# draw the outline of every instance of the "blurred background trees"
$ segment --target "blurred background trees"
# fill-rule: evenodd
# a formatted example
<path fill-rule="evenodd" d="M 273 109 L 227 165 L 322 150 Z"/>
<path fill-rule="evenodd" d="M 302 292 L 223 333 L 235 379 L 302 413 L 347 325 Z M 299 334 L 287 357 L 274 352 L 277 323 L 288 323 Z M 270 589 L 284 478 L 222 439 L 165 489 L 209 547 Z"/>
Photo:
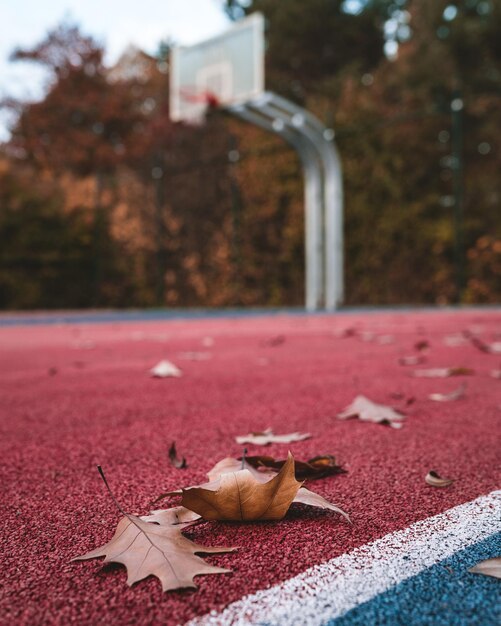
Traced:
<path fill-rule="evenodd" d="M 155 58 L 131 47 L 112 69 L 103 64 L 104 49 L 74 26 L 63 23 L 32 50 L 16 50 L 13 59 L 44 64 L 52 77 L 44 99 L 37 103 L 10 102 L 19 114 L 10 140 L 0 151 L 0 283 L 0 308 L 115 306 L 152 306 L 301 305 L 303 301 L 304 239 L 301 168 L 293 152 L 278 139 L 212 109 L 204 126 L 194 128 L 168 121 L 169 42 L 162 42 Z M 501 0 L 372 0 L 287 0 L 225 0 L 225 9 L 234 20 L 259 9 L 267 19 L 267 87 L 305 106 L 335 130 L 344 168 L 346 203 L 345 226 L 347 304 L 495 302 L 501 297 L 501 182 L 500 178 L 501 52 Z"/>

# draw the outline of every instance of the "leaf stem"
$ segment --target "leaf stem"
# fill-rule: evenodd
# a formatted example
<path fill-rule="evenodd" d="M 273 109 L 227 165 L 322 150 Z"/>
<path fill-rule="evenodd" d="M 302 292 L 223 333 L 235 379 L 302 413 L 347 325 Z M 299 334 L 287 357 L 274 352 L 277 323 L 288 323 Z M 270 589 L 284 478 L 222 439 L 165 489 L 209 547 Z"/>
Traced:
<path fill-rule="evenodd" d="M 247 449 L 248 448 L 244 447 L 243 452 L 243 454 L 241 462 L 241 469 L 243 470 L 245 466 L 246 455 L 247 453 Z"/>
<path fill-rule="evenodd" d="M 128 515 L 121 506 L 118 502 L 113 493 L 111 489 L 105 476 L 101 466 L 97 464 L 97 469 L 114 503 L 119 510 L 124 516 L 129 517 Z"/>

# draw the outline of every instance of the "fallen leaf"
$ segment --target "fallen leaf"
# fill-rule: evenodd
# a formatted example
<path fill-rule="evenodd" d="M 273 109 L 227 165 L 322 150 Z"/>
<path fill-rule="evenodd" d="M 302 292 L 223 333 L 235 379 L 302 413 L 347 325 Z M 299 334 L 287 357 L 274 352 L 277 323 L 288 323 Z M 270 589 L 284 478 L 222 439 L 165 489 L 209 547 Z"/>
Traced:
<path fill-rule="evenodd" d="M 299 480 L 312 479 L 324 477 L 330 475 L 342 473 L 347 473 L 344 469 L 336 463 L 334 455 L 321 455 L 313 458 L 307 461 L 294 460 L 295 477 Z M 244 460 L 258 470 L 261 468 L 275 471 L 279 471 L 287 461 L 285 460 L 276 460 L 272 457 L 268 456 L 247 456 Z"/>
<path fill-rule="evenodd" d="M 491 354 L 501 354 L 501 342 L 488 343 L 475 336 L 470 336 L 470 340 L 473 345 L 483 352 Z"/>
<path fill-rule="evenodd" d="M 438 473 L 431 469 L 425 477 L 425 482 L 429 485 L 435 487 L 446 487 L 452 484 L 454 480 L 440 477 Z"/>
<path fill-rule="evenodd" d="M 198 575 L 227 573 L 231 571 L 208 564 L 196 554 L 216 554 L 234 551 L 234 548 L 216 547 L 206 547 L 193 542 L 183 535 L 180 527 L 172 524 L 165 512 L 155 512 L 150 516 L 139 517 L 134 515 L 127 515 L 120 520 L 113 538 L 105 545 L 71 560 L 84 560 L 104 556 L 104 562 L 116 562 L 125 565 L 128 575 L 127 582 L 129 586 L 151 575 L 156 576 L 161 582 L 163 591 L 185 588 L 196 588 L 193 578 Z M 158 513 L 164 513 L 163 517 Z"/>
<path fill-rule="evenodd" d="M 152 377 L 162 378 L 173 377 L 178 377 L 182 376 L 181 370 L 177 368 L 177 366 L 167 360 L 162 360 L 155 366 L 149 371 Z"/>
<path fill-rule="evenodd" d="M 276 347 L 281 345 L 285 343 L 286 339 L 284 335 L 277 335 L 275 336 L 270 338 L 263 341 L 262 341 L 261 345 L 271 347 Z"/>
<path fill-rule="evenodd" d="M 442 393 L 433 393 L 428 396 L 430 400 L 442 402 L 453 401 L 457 400 L 465 396 L 466 385 L 467 384 L 463 383 L 456 389 L 449 393 L 444 394 Z"/>
<path fill-rule="evenodd" d="M 248 435 L 235 437 L 236 442 L 239 444 L 251 444 L 264 446 L 273 443 L 286 444 L 305 440 L 311 438 L 311 434 L 307 433 L 301 433 L 297 432 L 280 435 L 275 435 L 270 427 L 264 431 L 249 433 Z"/>
<path fill-rule="evenodd" d="M 293 502 L 330 510 L 343 515 L 349 522 L 349 517 L 344 511 L 321 496 L 301 486 L 294 476 L 294 457 L 289 453 L 287 460 L 278 474 L 271 470 L 260 471 L 244 460 L 226 458 L 216 464 L 208 473 L 210 482 L 196 487 L 189 487 L 180 491 L 163 494 L 159 499 L 167 495 L 182 495 L 181 505 L 210 520 L 218 519 L 230 521 L 282 520 Z"/>
<path fill-rule="evenodd" d="M 353 327 L 348 327 L 334 332 L 335 337 L 343 338 L 354 337 L 357 333 L 357 329 Z"/>
<path fill-rule="evenodd" d="M 418 351 L 422 351 L 426 350 L 430 348 L 430 343 L 426 340 L 419 340 L 414 344 L 414 348 Z"/>
<path fill-rule="evenodd" d="M 361 421 L 365 421 L 386 424 L 394 428 L 401 428 L 401 421 L 405 419 L 405 415 L 388 406 L 376 403 L 363 396 L 359 394 L 351 404 L 346 407 L 343 411 L 337 414 L 338 419 L 346 419 L 358 417 Z"/>
<path fill-rule="evenodd" d="M 186 469 L 187 465 L 185 457 L 178 458 L 176 445 L 174 441 L 170 446 L 168 454 L 171 463 L 175 468 L 180 469 Z"/>
<path fill-rule="evenodd" d="M 415 377 L 438 378 L 444 378 L 454 376 L 466 375 L 470 375 L 474 374 L 474 370 L 469 368 L 463 367 L 452 367 L 448 368 L 437 368 L 416 370 L 412 373 Z"/>
<path fill-rule="evenodd" d="M 398 363 L 401 365 L 406 366 L 411 366 L 420 364 L 424 362 L 425 360 L 424 356 L 418 355 L 411 355 L 407 356 L 403 356 L 398 359 Z"/>
<path fill-rule="evenodd" d="M 501 557 L 495 557 L 480 562 L 473 567 L 468 570 L 469 572 L 474 573 L 481 574 L 501 579 Z"/>
<path fill-rule="evenodd" d="M 201 516 L 194 512 L 181 506 L 177 506 L 168 509 L 154 510 L 147 516 L 143 516 L 141 517 L 144 521 L 155 522 L 161 525 L 187 525 L 201 519 Z"/>

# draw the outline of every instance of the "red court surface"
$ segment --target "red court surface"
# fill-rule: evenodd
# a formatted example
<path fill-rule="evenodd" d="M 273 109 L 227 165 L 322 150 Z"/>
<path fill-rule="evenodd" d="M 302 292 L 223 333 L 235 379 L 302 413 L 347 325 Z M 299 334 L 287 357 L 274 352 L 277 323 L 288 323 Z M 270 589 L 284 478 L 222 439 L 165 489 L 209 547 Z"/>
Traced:
<path fill-rule="evenodd" d="M 3 539 L 0 544 L 3 585 L 0 595 L 0 620 L 6 624 L 178 624 L 289 578 L 310 567 L 406 526 L 499 488 L 499 422 L 501 415 L 501 381 L 490 374 L 501 367 L 501 355 L 486 354 L 466 340 L 445 338 L 467 330 L 487 341 L 500 341 L 501 311 L 468 310 L 459 312 L 404 312 L 317 316 L 283 315 L 265 317 L 0 328 L 0 406 Z M 120 517 L 94 466 L 101 464 L 119 501 L 128 512 L 146 514 L 154 497 L 164 491 L 204 482 L 206 471 L 225 456 L 239 456 L 242 450 L 233 437 L 271 426 L 277 432 L 308 431 L 314 436 L 303 442 L 259 448 L 249 446 L 249 454 L 264 453 L 283 458 L 289 447 L 297 458 L 306 459 L 322 453 L 333 453 L 349 473 L 310 482 L 308 486 L 349 512 L 353 526 L 335 514 L 304 507 L 293 508 L 282 522 L 240 524 L 213 522 L 196 526 L 187 534 L 201 544 L 239 546 L 238 553 L 208 557 L 208 562 L 232 569 L 232 574 L 198 577 L 199 590 L 162 593 L 158 580 L 150 578 L 128 589 L 122 566 L 101 566 L 99 560 L 70 563 L 70 559 L 108 541 Z M 382 425 L 334 418 L 360 392 L 375 401 L 400 407 L 413 396 L 404 425 L 399 431 Z M 412 377 L 413 369 L 456 366 L 474 368 L 474 375 L 432 379 Z M 180 367 L 185 375 L 178 379 L 152 379 L 147 370 L 166 357 Z M 416 353 L 415 343 L 426 340 L 430 345 L 425 364 L 415 367 L 398 365 L 398 357 Z M 423 478 L 430 469 L 457 480 L 449 489 L 427 487 Z M 466 381 L 466 397 L 453 402 L 432 402 L 429 393 L 451 391 Z M 172 440 L 189 463 L 186 471 L 172 468 L 166 454 Z M 338 336 L 349 327 L 361 331 L 354 336 Z"/>

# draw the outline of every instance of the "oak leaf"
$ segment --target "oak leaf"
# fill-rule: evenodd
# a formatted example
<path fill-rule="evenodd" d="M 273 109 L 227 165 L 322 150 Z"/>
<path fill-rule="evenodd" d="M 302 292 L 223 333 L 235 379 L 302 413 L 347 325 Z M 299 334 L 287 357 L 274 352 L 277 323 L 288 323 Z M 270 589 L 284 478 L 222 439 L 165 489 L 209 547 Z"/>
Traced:
<path fill-rule="evenodd" d="M 346 419 L 358 417 L 361 421 L 365 421 L 386 424 L 394 428 L 401 428 L 405 415 L 388 406 L 376 403 L 363 396 L 359 394 L 351 404 L 346 407 L 343 411 L 337 414 L 338 419 Z"/>
<path fill-rule="evenodd" d="M 301 433 L 297 432 L 280 435 L 275 435 L 272 429 L 268 427 L 265 431 L 248 433 L 248 435 L 235 437 L 236 442 L 241 445 L 244 444 L 251 444 L 264 446 L 273 443 L 286 444 L 305 440 L 311 438 L 311 434 L 307 433 Z"/>
<path fill-rule="evenodd" d="M 196 487 L 191 487 L 159 496 L 182 494 L 181 505 L 201 515 L 204 519 L 234 521 L 278 520 L 283 518 L 292 503 L 301 503 L 319 508 L 331 510 L 342 515 L 349 521 L 349 517 L 344 511 L 321 496 L 301 486 L 294 476 L 294 457 L 289 453 L 287 460 L 278 474 L 272 470 L 260 471 L 244 460 L 226 458 L 216 464 L 208 473 L 209 482 Z"/>
<path fill-rule="evenodd" d="M 319 478 L 340 473 L 346 473 L 346 470 L 336 463 L 335 457 L 331 455 L 321 455 L 305 461 L 294 460 L 295 477 L 299 480 Z M 246 456 L 245 461 L 257 469 L 270 469 L 278 472 L 286 462 L 286 460 L 277 460 L 269 456 Z"/>
<path fill-rule="evenodd" d="M 466 384 L 464 383 L 456 389 L 451 392 L 445 394 L 441 393 L 433 393 L 428 396 L 430 400 L 442 402 L 453 401 L 457 400 L 464 397 L 466 389 Z"/>
<path fill-rule="evenodd" d="M 481 574 L 501 579 L 501 557 L 495 557 L 480 562 L 473 567 L 468 570 L 468 572 Z"/>
<path fill-rule="evenodd" d="M 196 588 L 193 578 L 198 575 L 228 573 L 230 570 L 210 565 L 196 554 L 216 554 L 233 551 L 234 548 L 202 546 L 191 541 L 182 534 L 181 528 L 172 523 L 172 515 L 166 511 L 156 511 L 150 516 L 140 517 L 128 514 L 120 520 L 113 538 L 103 546 L 71 560 L 82 560 L 105 556 L 104 562 L 116 562 L 125 565 L 128 575 L 127 582 L 129 586 L 152 575 L 160 580 L 163 591 L 185 588 Z M 193 518 L 190 522 L 182 523 L 183 527 L 192 522 Z"/>

